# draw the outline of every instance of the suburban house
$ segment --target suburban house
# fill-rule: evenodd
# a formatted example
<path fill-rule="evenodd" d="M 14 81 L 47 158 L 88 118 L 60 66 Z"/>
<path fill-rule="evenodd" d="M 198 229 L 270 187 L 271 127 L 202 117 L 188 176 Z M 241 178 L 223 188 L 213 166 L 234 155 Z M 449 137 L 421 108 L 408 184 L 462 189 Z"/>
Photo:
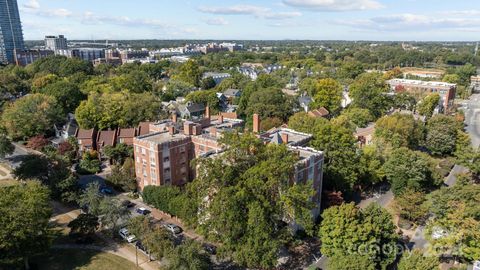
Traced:
<path fill-rule="evenodd" d="M 223 94 L 228 100 L 229 104 L 233 104 L 233 101 L 241 97 L 242 91 L 238 89 L 228 89 L 224 91 Z"/>
<path fill-rule="evenodd" d="M 117 129 L 117 131 L 116 144 L 122 143 L 128 145 L 133 145 L 133 140 L 136 135 L 137 131 L 135 128 L 121 128 Z"/>
<path fill-rule="evenodd" d="M 83 129 L 77 128 L 77 129 L 75 133 L 75 137 L 77 138 L 79 147 L 79 152 L 82 153 L 86 151 L 92 150 L 96 150 L 97 135 L 97 131 L 94 129 Z"/>
<path fill-rule="evenodd" d="M 357 140 L 360 147 L 366 146 L 367 145 L 371 145 L 373 141 L 373 137 L 375 132 L 375 123 L 370 123 L 367 127 L 363 128 L 357 128 L 354 134 L 354 135 Z"/>
<path fill-rule="evenodd" d="M 178 115 L 180 115 L 181 118 L 186 119 L 198 118 L 204 115 L 206 108 L 204 104 L 187 102 L 189 103 L 183 104 L 178 104 L 176 108 L 176 111 Z"/>
<path fill-rule="evenodd" d="M 69 113 L 67 116 L 67 121 L 64 125 L 60 127 L 56 124 L 54 125 L 55 135 L 56 138 L 52 140 L 53 145 L 56 146 L 65 141 L 70 137 L 75 137 L 77 129 L 78 129 L 78 125 L 73 114 Z"/>
<path fill-rule="evenodd" d="M 117 132 L 116 130 L 103 130 L 105 131 L 100 131 L 98 132 L 96 141 L 97 149 L 96 149 L 99 153 L 103 153 L 104 147 L 109 146 L 115 146 L 116 142 L 116 138 Z"/>

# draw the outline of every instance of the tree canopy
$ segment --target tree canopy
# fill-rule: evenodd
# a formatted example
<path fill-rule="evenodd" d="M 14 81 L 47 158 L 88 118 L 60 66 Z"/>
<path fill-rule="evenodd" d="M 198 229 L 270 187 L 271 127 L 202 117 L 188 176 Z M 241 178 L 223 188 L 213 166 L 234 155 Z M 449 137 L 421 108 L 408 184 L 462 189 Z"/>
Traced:
<path fill-rule="evenodd" d="M 10 136 L 15 139 L 24 139 L 35 136 L 40 134 L 44 134 L 52 130 L 54 124 L 62 118 L 61 114 L 55 98 L 40 94 L 32 94 L 23 97 L 8 105 L 2 115 L 2 122 Z"/>

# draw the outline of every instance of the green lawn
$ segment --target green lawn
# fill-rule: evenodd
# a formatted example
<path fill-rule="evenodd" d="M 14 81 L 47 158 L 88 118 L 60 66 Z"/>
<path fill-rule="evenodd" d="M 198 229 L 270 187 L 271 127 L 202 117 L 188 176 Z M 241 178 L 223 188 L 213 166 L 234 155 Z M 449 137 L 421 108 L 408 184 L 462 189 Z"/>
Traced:
<path fill-rule="evenodd" d="M 82 250 L 74 249 L 70 250 L 58 249 L 52 249 L 48 254 L 37 257 L 32 260 L 32 266 L 39 270 L 108 270 L 112 269 L 119 270 L 139 270 L 142 269 L 137 267 L 132 263 L 125 259 L 115 255 L 103 252 L 88 250 Z"/>

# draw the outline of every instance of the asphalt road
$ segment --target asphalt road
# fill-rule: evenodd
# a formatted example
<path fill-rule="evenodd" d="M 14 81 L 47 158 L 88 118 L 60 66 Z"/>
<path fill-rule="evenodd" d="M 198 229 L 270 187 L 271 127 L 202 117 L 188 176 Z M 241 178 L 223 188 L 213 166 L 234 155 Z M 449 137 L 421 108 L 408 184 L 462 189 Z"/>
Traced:
<path fill-rule="evenodd" d="M 465 113 L 465 118 L 466 130 L 469 134 L 471 138 L 472 144 L 474 148 L 478 148 L 480 144 L 480 93 L 476 93 L 471 95 L 471 97 L 465 103 L 464 109 Z"/>

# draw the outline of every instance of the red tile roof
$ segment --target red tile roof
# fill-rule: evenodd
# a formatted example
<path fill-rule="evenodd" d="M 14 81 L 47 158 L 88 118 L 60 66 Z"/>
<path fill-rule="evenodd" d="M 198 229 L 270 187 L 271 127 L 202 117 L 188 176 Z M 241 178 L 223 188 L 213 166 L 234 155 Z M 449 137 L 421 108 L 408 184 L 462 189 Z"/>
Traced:
<path fill-rule="evenodd" d="M 123 129 L 119 129 L 118 136 L 120 138 L 131 138 L 135 137 L 136 130 L 133 128 L 121 128 Z"/>
<path fill-rule="evenodd" d="M 329 115 L 329 111 L 325 108 L 323 107 L 318 108 L 320 109 L 313 110 L 308 112 L 309 115 L 315 117 L 325 117 Z"/>
<path fill-rule="evenodd" d="M 83 129 L 77 129 L 76 132 L 76 138 L 79 139 L 95 139 L 93 138 L 95 130 L 93 129 L 87 129 L 89 130 Z"/>
<path fill-rule="evenodd" d="M 108 145 L 113 146 L 114 146 L 115 142 L 116 132 L 115 130 L 105 130 L 107 131 L 102 131 L 98 132 L 97 139 L 97 147 L 103 147 Z"/>

